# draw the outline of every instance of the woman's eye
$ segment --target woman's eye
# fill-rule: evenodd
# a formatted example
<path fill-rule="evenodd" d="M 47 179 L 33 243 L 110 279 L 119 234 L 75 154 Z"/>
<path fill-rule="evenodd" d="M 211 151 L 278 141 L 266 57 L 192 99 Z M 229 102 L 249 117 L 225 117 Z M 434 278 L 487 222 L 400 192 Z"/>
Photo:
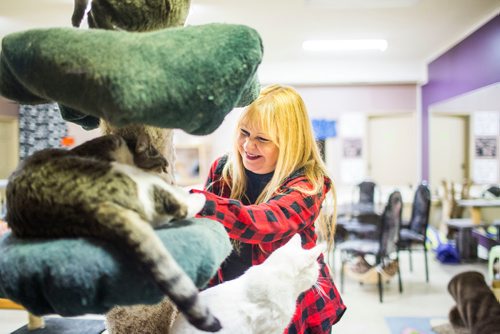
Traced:
<path fill-rule="evenodd" d="M 259 137 L 257 137 L 257 140 L 263 143 L 271 142 L 270 141 L 270 140 L 265 138 Z"/>
<path fill-rule="evenodd" d="M 244 137 L 248 137 L 249 136 L 249 132 L 245 130 L 241 129 L 240 130 L 241 135 L 246 136 Z"/>

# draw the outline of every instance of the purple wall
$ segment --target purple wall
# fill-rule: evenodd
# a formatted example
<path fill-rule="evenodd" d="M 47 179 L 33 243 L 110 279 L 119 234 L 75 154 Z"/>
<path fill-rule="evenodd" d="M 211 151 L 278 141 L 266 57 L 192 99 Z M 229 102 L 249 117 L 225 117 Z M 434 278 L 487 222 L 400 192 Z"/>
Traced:
<path fill-rule="evenodd" d="M 497 15 L 483 26 L 428 65 L 428 83 L 422 87 L 422 180 L 428 180 L 429 176 L 429 106 L 435 103 L 500 81 L 500 15 Z"/>

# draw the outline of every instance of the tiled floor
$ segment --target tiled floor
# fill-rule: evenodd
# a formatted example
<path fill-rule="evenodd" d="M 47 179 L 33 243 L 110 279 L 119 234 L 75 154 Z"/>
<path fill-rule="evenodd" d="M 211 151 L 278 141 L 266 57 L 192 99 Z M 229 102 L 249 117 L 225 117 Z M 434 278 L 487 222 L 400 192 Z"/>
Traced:
<path fill-rule="evenodd" d="M 439 318 L 446 318 L 449 310 L 454 303 L 446 288 L 449 281 L 456 273 L 468 270 L 476 270 L 486 274 L 486 263 L 482 262 L 460 265 L 442 265 L 434 260 L 430 260 L 430 282 L 425 284 L 425 275 L 423 267 L 423 258 L 421 252 L 415 252 L 414 257 L 414 270 L 412 274 L 409 270 L 407 254 L 402 254 L 401 265 L 403 281 L 403 293 L 399 295 L 397 282 L 395 278 L 385 286 L 384 303 L 380 304 L 378 300 L 378 291 L 375 285 L 360 285 L 352 280 L 346 279 L 345 289 L 342 295 L 348 309 L 339 323 L 334 326 L 333 333 L 337 334 L 344 333 L 381 334 L 390 333 L 385 321 L 385 317 L 398 316 L 404 317 L 423 316 Z M 16 311 L 0 310 L 0 334 L 7 334 L 20 327 L 26 323 L 26 312 Z M 340 288 L 338 274 L 335 279 Z M 335 268 L 339 268 L 338 262 Z"/>
<path fill-rule="evenodd" d="M 414 270 L 410 273 L 407 253 L 402 253 L 400 261 L 403 286 L 403 294 L 398 293 L 397 275 L 389 283 L 384 285 L 384 303 L 379 303 L 377 285 L 361 285 L 357 282 L 346 278 L 344 290 L 342 294 L 343 299 L 348 308 L 344 316 L 338 324 L 334 326 L 333 333 L 337 334 L 344 333 L 362 333 L 391 334 L 384 317 L 427 317 L 436 318 L 437 322 L 446 321 L 448 313 L 454 302 L 447 290 L 447 285 L 450 279 L 457 273 L 469 270 L 476 270 L 486 275 L 487 267 L 486 262 L 480 262 L 456 265 L 442 265 L 434 259 L 430 253 L 430 283 L 425 283 L 425 272 L 422 252 L 414 252 L 413 257 Z M 334 278 L 340 290 L 340 280 L 338 272 Z M 336 268 L 340 268 L 340 264 L 336 263 Z"/>

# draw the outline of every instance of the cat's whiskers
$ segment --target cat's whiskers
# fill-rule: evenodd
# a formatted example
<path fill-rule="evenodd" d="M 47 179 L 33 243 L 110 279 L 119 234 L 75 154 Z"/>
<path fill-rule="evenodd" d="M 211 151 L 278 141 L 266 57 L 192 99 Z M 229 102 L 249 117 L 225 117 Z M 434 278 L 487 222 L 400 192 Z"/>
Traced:
<path fill-rule="evenodd" d="M 328 297 L 323 287 L 327 281 L 327 279 L 325 278 L 319 277 L 317 281 L 314 284 L 312 288 L 316 290 L 321 297 L 326 298 Z"/>

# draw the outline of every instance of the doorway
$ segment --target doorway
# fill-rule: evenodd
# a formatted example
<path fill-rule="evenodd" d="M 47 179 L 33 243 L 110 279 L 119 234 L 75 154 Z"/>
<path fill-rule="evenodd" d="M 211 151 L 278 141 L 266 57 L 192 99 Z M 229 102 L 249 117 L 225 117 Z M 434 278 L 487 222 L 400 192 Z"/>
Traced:
<path fill-rule="evenodd" d="M 430 171 L 429 180 L 432 187 L 436 190 L 440 185 L 442 180 L 452 181 L 456 184 L 461 184 L 469 175 L 469 116 L 465 115 L 440 113 L 435 112 L 431 114 L 429 127 L 430 131 L 429 146 L 429 160 Z"/>
<path fill-rule="evenodd" d="M 417 130 L 415 113 L 399 113 L 395 114 L 368 116 L 368 136 L 367 140 L 368 152 L 368 175 L 377 183 L 383 185 L 410 186 L 417 181 Z"/>

